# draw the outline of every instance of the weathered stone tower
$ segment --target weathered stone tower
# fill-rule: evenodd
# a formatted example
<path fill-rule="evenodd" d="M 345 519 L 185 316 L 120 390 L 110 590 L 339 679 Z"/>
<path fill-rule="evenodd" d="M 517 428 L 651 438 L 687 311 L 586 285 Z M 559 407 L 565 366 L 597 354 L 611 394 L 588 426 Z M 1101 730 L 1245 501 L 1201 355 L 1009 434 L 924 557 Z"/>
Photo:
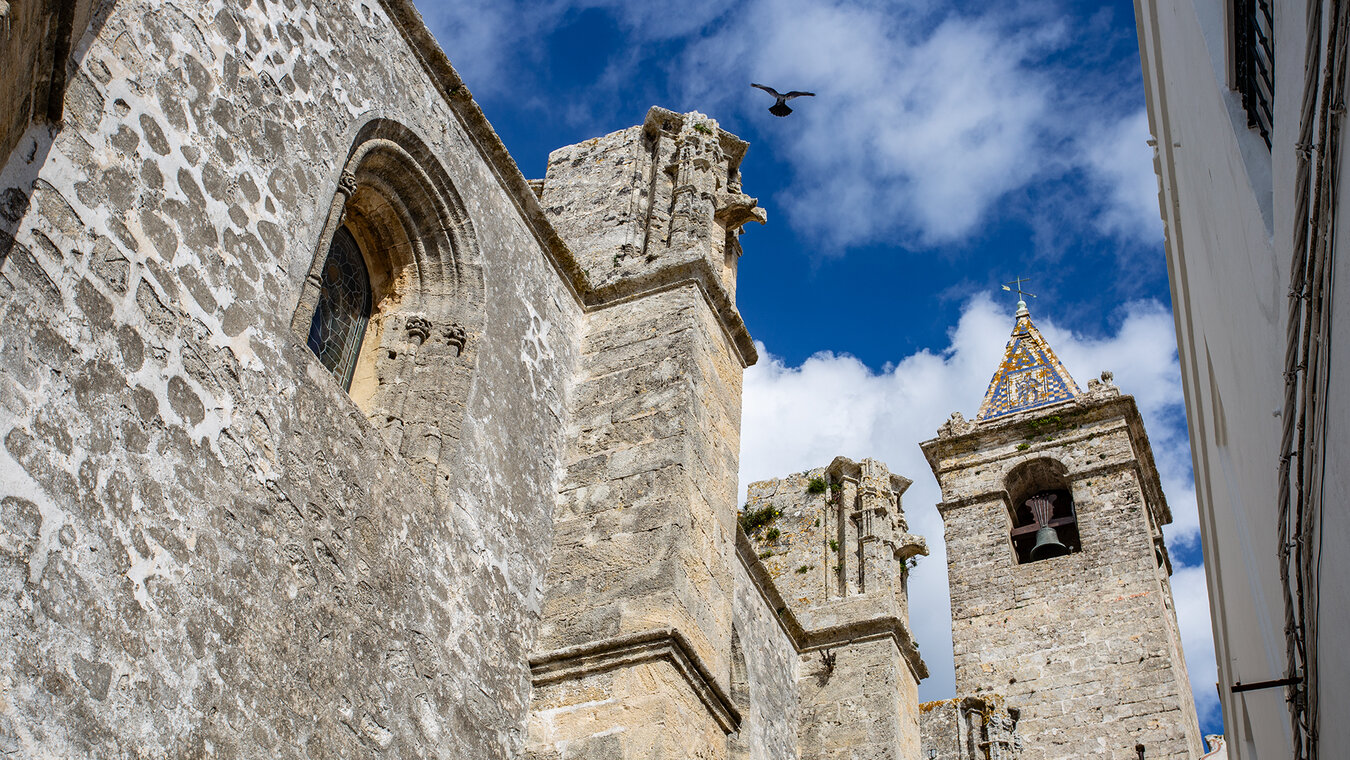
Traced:
<path fill-rule="evenodd" d="M 928 553 L 924 538 L 908 533 L 901 497 L 911 482 L 875 460 L 837 457 L 828 467 L 749 485 L 747 509 L 748 541 L 759 560 L 751 574 L 762 574 L 778 596 L 774 610 L 797 644 L 796 713 L 797 749 L 799 760 L 829 760 L 851 756 L 871 760 L 908 760 L 919 756 L 917 684 L 929 674 L 910 632 L 906 582 L 911 562 Z"/>
<path fill-rule="evenodd" d="M 1080 390 L 1019 304 L 1013 335 L 974 423 L 956 414 L 922 447 L 941 487 L 951 591 L 956 688 L 959 695 L 1003 695 L 1020 713 L 1019 729 L 1029 756 L 1044 760 L 1091 757 L 1125 760 L 1199 757 L 1202 752 L 1197 719 L 1184 663 L 1168 577 L 1171 569 L 1160 528 L 1171 520 L 1142 421 L 1132 397 L 1120 395 L 1107 373 Z"/>
<path fill-rule="evenodd" d="M 534 688 L 528 744 L 532 758 L 725 758 L 741 717 L 729 699 L 742 367 L 754 362 L 755 350 L 733 302 L 741 225 L 765 216 L 740 189 L 738 166 L 747 145 L 701 114 L 652 108 L 644 124 L 553 152 L 540 194 L 545 211 L 574 251 L 591 287 L 590 316 L 570 408 L 569 439 L 554 526 L 555 535 L 539 636 L 531 662 Z"/>

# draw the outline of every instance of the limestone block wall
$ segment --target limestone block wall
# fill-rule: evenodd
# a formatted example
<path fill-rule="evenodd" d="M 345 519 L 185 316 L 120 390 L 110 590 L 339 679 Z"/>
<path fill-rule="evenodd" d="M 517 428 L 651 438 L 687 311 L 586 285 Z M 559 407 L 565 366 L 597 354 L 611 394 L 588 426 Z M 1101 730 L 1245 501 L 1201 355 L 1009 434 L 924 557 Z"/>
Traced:
<path fill-rule="evenodd" d="M 799 757 L 796 730 L 802 719 L 797 696 L 798 670 L 801 664 L 795 644 L 777 610 L 768 602 L 750 573 L 747 562 L 738 562 L 735 577 L 735 596 L 733 608 L 735 639 L 733 655 L 731 697 L 741 715 L 741 725 L 731 741 L 730 760 L 794 760 Z"/>
<path fill-rule="evenodd" d="M 746 147 L 706 117 L 652 108 L 644 125 L 553 152 L 540 192 L 541 204 L 573 251 L 587 284 L 587 316 L 575 391 L 567 413 L 569 438 L 539 640 L 531 659 L 535 689 L 529 732 L 530 757 L 726 758 L 741 719 L 729 696 L 733 665 L 733 612 L 741 374 L 756 354 L 731 297 L 718 241 L 735 236 L 746 219 L 727 215 L 727 209 L 753 209 L 755 200 L 726 188 L 741 158 L 721 146 Z M 663 212 L 649 202 L 654 185 L 669 198 Z"/>
<path fill-rule="evenodd" d="M 924 447 L 941 485 L 951 589 L 957 694 L 981 696 L 998 693 L 1021 712 L 1020 731 L 1030 752 L 1045 758 L 1096 756 L 1131 760 L 1142 743 L 1149 758 L 1188 758 L 1200 755 L 1198 725 L 1178 636 L 1160 527 L 1170 519 L 1134 401 L 1112 390 L 1051 409 L 958 429 L 953 425 Z M 1047 461 L 1063 467 L 1063 483 L 1072 492 L 1082 550 L 1060 557 L 1018 565 L 1008 534 L 1012 527 L 1010 501 L 1019 487 L 1009 480 L 1029 464 Z"/>
<path fill-rule="evenodd" d="M 566 395 L 577 360 L 581 306 L 546 249 L 533 200 L 505 187 L 525 186 L 434 46 L 406 2 L 105 2 L 72 53 L 63 129 L 30 128 L 0 173 L 0 631 L 0 751 L 20 756 L 293 757 L 511 757 L 521 748 L 530 681 L 526 661 L 536 623 L 560 463 Z M 407 462 L 316 361 L 289 323 L 356 134 L 376 118 L 403 125 L 455 187 L 479 257 L 463 274 L 481 293 L 482 313 L 467 335 L 467 372 L 452 434 L 438 436 L 436 483 Z"/>
<path fill-rule="evenodd" d="M 909 558 L 927 551 L 921 538 L 907 534 L 900 499 L 910 481 L 890 474 L 884 465 L 871 459 L 856 463 L 841 457 L 827 467 L 751 484 L 741 518 L 749 529 L 744 552 L 753 575 L 773 590 L 768 594 L 785 629 L 792 633 L 796 654 L 797 744 L 800 758 L 916 758 L 919 747 L 917 683 L 928 674 L 909 631 L 905 583 Z"/>

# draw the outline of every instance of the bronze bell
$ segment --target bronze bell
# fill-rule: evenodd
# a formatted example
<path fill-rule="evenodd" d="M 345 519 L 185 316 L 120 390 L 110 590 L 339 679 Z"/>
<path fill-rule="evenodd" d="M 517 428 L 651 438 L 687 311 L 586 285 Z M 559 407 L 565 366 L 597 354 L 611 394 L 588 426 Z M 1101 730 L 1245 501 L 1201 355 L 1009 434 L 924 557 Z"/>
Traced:
<path fill-rule="evenodd" d="M 1061 556 L 1071 553 L 1069 548 L 1059 541 L 1056 529 L 1045 525 L 1036 532 L 1036 542 L 1030 553 L 1030 559 L 1034 561 L 1049 558 Z"/>
<path fill-rule="evenodd" d="M 1061 556 L 1071 553 L 1069 548 L 1059 541 L 1057 531 L 1048 525 L 1052 514 L 1052 505 L 1055 495 L 1050 494 L 1036 496 L 1028 500 L 1027 504 L 1039 528 L 1036 533 L 1036 541 L 1029 555 L 1032 561 Z"/>

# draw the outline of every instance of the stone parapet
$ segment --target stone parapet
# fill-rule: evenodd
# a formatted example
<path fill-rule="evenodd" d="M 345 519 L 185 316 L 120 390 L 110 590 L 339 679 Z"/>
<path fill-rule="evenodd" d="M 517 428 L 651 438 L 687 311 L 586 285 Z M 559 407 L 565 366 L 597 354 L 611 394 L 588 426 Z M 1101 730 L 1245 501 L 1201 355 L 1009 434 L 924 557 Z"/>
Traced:
<path fill-rule="evenodd" d="M 741 558 L 798 651 L 797 677 L 798 745 L 801 758 L 826 758 L 849 752 L 870 758 L 910 758 L 918 751 L 917 683 L 928 674 L 909 629 L 906 584 L 910 560 L 928 552 L 922 538 L 908 534 L 900 499 L 910 480 L 890 474 L 884 464 L 866 459 L 856 463 L 839 456 L 830 466 L 750 485 L 749 500 L 741 514 L 742 531 L 737 545 Z"/>

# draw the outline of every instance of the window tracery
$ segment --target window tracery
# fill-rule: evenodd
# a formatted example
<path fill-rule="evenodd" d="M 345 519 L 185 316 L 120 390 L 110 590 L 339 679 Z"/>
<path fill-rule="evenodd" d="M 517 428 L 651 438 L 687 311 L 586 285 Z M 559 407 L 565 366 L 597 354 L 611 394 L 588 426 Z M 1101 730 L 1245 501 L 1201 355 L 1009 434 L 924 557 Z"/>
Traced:
<path fill-rule="evenodd" d="M 293 332 L 319 360 L 378 431 L 431 483 L 441 487 L 452 479 L 447 447 L 457 446 L 484 320 L 482 261 L 474 229 L 464 204 L 435 152 L 406 126 L 379 117 L 360 127 L 333 191 L 333 197 L 291 320 Z"/>
<path fill-rule="evenodd" d="M 320 274 L 319 297 L 311 321 L 307 345 L 345 390 L 349 390 L 372 307 L 372 294 L 369 274 L 359 245 L 345 225 L 336 231 Z"/>

